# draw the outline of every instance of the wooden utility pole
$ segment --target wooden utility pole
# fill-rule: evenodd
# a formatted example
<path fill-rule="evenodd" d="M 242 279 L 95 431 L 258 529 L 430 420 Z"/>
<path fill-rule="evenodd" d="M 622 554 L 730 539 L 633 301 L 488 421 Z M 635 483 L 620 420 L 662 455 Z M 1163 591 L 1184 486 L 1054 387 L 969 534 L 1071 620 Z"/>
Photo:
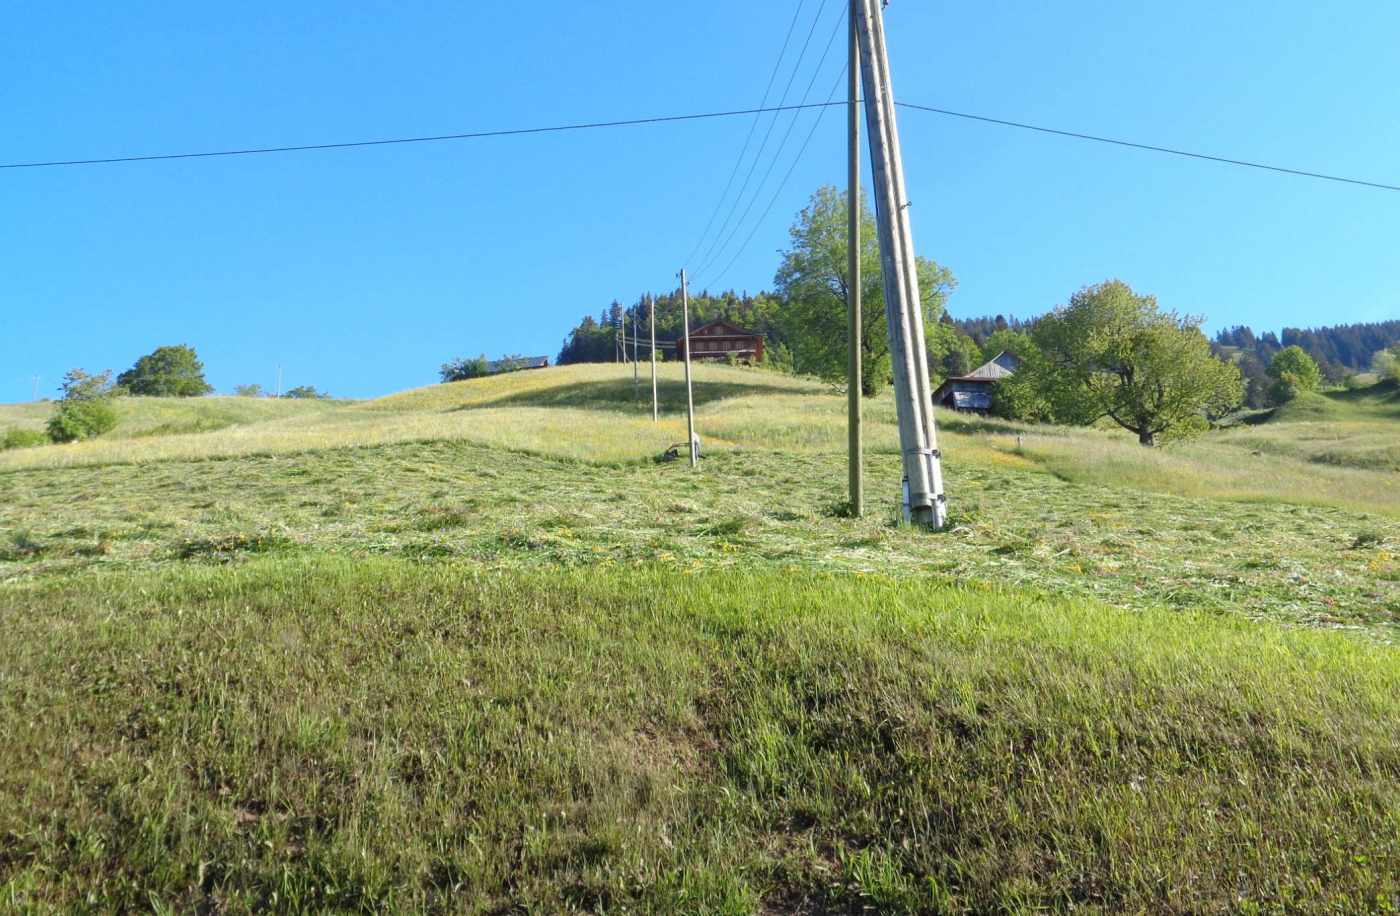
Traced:
<path fill-rule="evenodd" d="M 860 135 L 858 102 L 860 89 L 858 15 L 858 0 L 851 0 L 850 11 L 848 113 L 848 313 L 848 476 L 850 512 L 855 517 L 863 516 L 864 504 L 862 456 L 863 452 L 861 407 L 862 385 L 862 323 L 860 239 L 860 175 L 859 152 Z"/>
<path fill-rule="evenodd" d="M 659 413 L 657 375 L 656 344 L 655 327 L 655 302 L 654 297 L 648 296 L 648 303 L 650 330 L 651 352 L 651 374 L 653 401 L 653 423 L 659 422 Z"/>
<path fill-rule="evenodd" d="M 689 463 L 692 468 L 696 467 L 698 459 L 693 413 L 693 400 L 691 366 L 691 352 L 688 313 L 688 287 L 686 271 L 682 269 L 680 273 L 683 308 L 683 316 L 685 363 L 684 369 L 686 388 Z"/>
<path fill-rule="evenodd" d="M 857 23 L 867 125 L 872 162 L 884 288 L 907 497 L 904 508 L 910 521 L 939 530 L 946 524 L 947 508 L 930 388 L 919 285 L 900 148 L 880 0 L 859 0 Z"/>

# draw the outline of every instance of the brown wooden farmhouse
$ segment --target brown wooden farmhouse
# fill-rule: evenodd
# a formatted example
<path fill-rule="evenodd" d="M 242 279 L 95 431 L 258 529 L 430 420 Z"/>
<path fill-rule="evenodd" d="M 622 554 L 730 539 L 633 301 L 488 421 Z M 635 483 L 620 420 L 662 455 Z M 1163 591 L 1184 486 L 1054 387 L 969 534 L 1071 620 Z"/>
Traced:
<path fill-rule="evenodd" d="M 692 360 L 727 360 L 731 358 L 740 361 L 755 363 L 761 362 L 764 354 L 764 339 L 762 335 L 741 328 L 726 321 L 717 320 L 691 330 Z M 685 359 L 685 339 L 682 335 L 676 342 L 678 358 Z"/>

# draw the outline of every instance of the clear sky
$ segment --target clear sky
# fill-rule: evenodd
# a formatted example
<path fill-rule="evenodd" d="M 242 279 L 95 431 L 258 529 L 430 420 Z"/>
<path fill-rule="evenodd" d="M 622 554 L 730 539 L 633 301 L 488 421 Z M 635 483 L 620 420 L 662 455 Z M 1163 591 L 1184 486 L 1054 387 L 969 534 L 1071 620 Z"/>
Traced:
<path fill-rule="evenodd" d="M 68 367 L 124 369 L 158 344 L 192 343 L 220 391 L 242 383 L 311 384 L 343 396 L 368 396 L 434 381 L 437 365 L 457 355 L 551 354 L 579 316 L 668 287 L 709 220 L 753 119 L 741 118 L 599 131 L 340 151 L 0 172 L 0 401 L 27 400 L 33 374 L 50 395 Z M 798 0 L 387 2 L 96 3 L 12 4 L 0 35 L 0 161 L 32 161 L 436 134 L 756 107 Z M 1079 286 L 1116 276 L 1215 327 L 1240 322 L 1264 328 L 1400 318 L 1400 194 L 1191 161 L 903 111 L 901 119 L 917 249 L 953 269 L 961 285 L 949 304 L 955 315 L 1035 314 L 1062 302 Z M 1384 2 L 1061 0 L 894 0 L 886 13 L 898 100 L 1400 185 L 1400 5 Z M 766 219 L 757 222 L 817 115 L 804 112 L 751 216 L 755 234 L 730 271 L 698 270 L 701 285 L 756 291 L 769 287 L 794 214 L 817 186 L 844 181 L 844 117 L 832 109 Z M 792 89 L 825 99 L 844 64 L 844 36 L 815 71 L 845 0 L 805 0 L 775 99 L 820 8 L 822 18 Z M 780 121 L 754 182 L 788 128 Z"/>

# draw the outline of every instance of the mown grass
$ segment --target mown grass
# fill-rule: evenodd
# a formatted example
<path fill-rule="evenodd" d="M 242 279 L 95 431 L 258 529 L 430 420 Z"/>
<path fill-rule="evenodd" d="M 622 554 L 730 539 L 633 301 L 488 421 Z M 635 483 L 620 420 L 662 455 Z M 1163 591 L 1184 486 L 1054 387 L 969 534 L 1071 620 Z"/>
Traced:
<path fill-rule="evenodd" d="M 117 427 L 105 437 L 110 440 L 205 432 L 286 418 L 315 416 L 344 407 L 347 402 L 301 399 L 252 398 L 216 396 L 195 398 L 119 398 L 112 401 L 118 417 Z M 53 412 L 53 403 L 0 404 L 0 428 L 42 429 Z"/>
<path fill-rule="evenodd" d="M 754 450 L 710 455 L 696 473 L 679 464 L 629 464 L 608 468 L 463 443 L 432 442 L 232 460 L 93 467 L 0 474 L 0 532 L 23 532 L 23 549 L 0 536 L 0 581 L 40 578 L 86 568 L 114 570 L 246 558 L 237 545 L 275 536 L 293 549 L 373 556 L 466 558 L 499 567 L 528 568 L 656 561 L 685 567 L 757 565 L 999 582 L 1051 593 L 1095 597 L 1129 607 L 1171 606 L 1287 623 L 1359 628 L 1381 639 L 1394 639 L 1400 616 L 1400 522 L 1333 509 L 1305 509 L 1281 503 L 1238 505 L 1081 485 L 1060 480 L 1012 453 L 1003 465 L 950 465 L 949 488 L 956 495 L 952 530 L 939 536 L 899 526 L 889 505 L 858 520 L 843 517 L 844 457 L 827 453 Z M 867 465 L 871 493 L 897 492 L 901 472 L 897 454 L 872 454 Z"/>
<path fill-rule="evenodd" d="M 1119 611 L 1098 603 L 923 581 L 754 569 L 680 572 L 662 565 L 486 572 L 475 564 L 289 557 L 223 567 L 69 577 L 7 588 L 0 615 L 7 637 L 0 649 L 0 898 L 9 909 L 224 911 L 969 912 L 1389 912 L 1400 902 L 1400 673 L 1392 650 L 1313 631 L 1285 631 L 1188 614 Z"/>
<path fill-rule="evenodd" d="M 628 367 L 613 365 L 568 366 L 419 389 L 362 404 L 313 403 L 292 413 L 229 417 L 219 411 L 251 405 L 296 403 L 233 398 L 184 400 L 125 399 L 122 408 L 132 413 L 111 437 L 70 445 L 0 452 L 0 471 L 296 454 L 307 451 L 432 441 L 464 441 L 532 454 L 606 465 L 649 461 L 684 436 L 682 367 L 663 363 L 659 388 L 665 418 L 659 426 L 650 425 L 649 379 L 644 366 L 639 389 Z M 1400 392 L 1389 382 L 1371 389 L 1304 398 L 1270 422 L 1215 432 L 1204 440 L 1145 451 L 1128 435 L 1108 430 L 1038 427 L 941 413 L 944 450 L 950 463 L 994 468 L 1036 465 L 1068 481 L 1095 487 L 1123 488 L 1188 497 L 1335 507 L 1400 517 Z M 845 448 L 845 399 L 821 383 L 743 368 L 696 366 L 697 427 L 711 453 L 737 449 L 833 453 Z M 866 441 L 872 452 L 893 454 L 898 449 L 893 403 L 887 395 L 866 403 Z M 200 424 L 224 423 L 220 428 L 197 433 Z"/>

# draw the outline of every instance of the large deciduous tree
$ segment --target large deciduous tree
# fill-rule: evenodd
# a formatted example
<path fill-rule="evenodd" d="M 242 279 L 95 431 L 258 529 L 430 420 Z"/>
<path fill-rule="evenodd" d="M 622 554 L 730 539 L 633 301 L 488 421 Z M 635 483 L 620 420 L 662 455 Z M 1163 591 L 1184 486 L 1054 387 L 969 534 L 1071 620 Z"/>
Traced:
<path fill-rule="evenodd" d="M 792 352 L 795 371 L 840 381 L 846 377 L 848 337 L 847 300 L 848 283 L 847 196 L 832 186 L 818 189 L 790 229 L 791 247 L 785 252 L 774 282 L 784 305 L 778 322 Z M 862 389 L 869 396 L 892 379 L 879 247 L 874 216 L 862 202 L 860 260 L 862 276 Z M 932 260 L 918 258 L 918 272 L 926 332 L 937 321 L 956 282 L 951 272 Z"/>
<path fill-rule="evenodd" d="M 117 385 L 132 395 L 163 397 L 193 397 L 207 394 L 213 390 L 204 377 L 202 364 L 193 348 L 187 345 L 161 346 L 151 353 L 141 357 L 132 368 L 118 376 Z"/>
<path fill-rule="evenodd" d="M 1161 310 L 1153 296 L 1135 294 L 1127 284 L 1116 280 L 1080 290 L 1062 307 L 1040 321 L 1031 334 L 1034 346 L 1015 378 L 1015 386 L 1028 386 L 1047 402 L 1051 416 L 1059 422 L 1089 424 L 1107 417 L 1136 435 L 1143 446 L 1154 446 L 1159 438 L 1176 438 L 1199 434 L 1209 427 L 1208 420 L 1238 406 L 1244 394 L 1240 369 L 1215 357 L 1196 320 Z"/>

